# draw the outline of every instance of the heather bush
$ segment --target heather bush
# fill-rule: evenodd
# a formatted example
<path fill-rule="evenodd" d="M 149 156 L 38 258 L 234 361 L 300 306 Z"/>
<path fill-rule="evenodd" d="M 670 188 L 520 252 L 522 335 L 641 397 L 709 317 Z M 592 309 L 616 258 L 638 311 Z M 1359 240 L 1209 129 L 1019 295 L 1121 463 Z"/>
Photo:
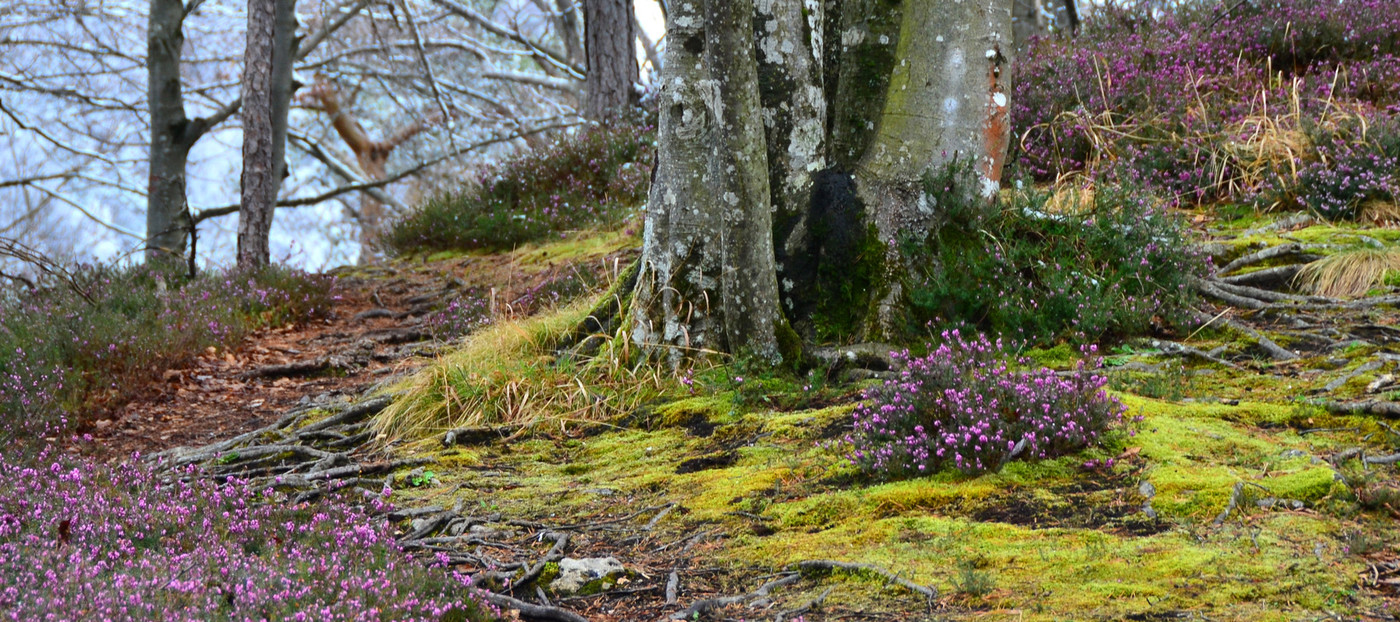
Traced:
<path fill-rule="evenodd" d="M 219 485 L 193 476 L 166 480 L 141 466 L 110 466 L 58 457 L 45 450 L 27 467 L 0 457 L 0 616 L 15 620 L 380 620 L 483 621 L 497 618 L 471 594 L 468 578 L 442 568 L 430 568 L 401 554 L 387 522 L 368 513 L 385 509 L 388 491 L 341 495 L 336 501 L 289 506 L 282 495 L 234 479 Z"/>
<path fill-rule="evenodd" d="M 1103 391 L 1108 379 L 1097 374 L 1098 359 L 1080 363 L 1076 374 L 1061 377 L 1049 368 L 1017 369 L 1031 365 L 1028 360 L 1009 362 L 1003 358 L 1004 346 L 1000 340 L 993 342 L 983 335 L 965 339 L 957 330 L 942 333 L 943 343 L 921 358 L 905 352 L 894 355 L 903 367 L 900 375 L 866 391 L 854 414 L 854 431 L 846 437 L 853 446 L 851 459 L 864 470 L 879 477 L 898 478 L 926 474 L 949 465 L 968 474 L 997 470 L 1010 459 L 1038 460 L 1073 453 L 1100 442 L 1105 432 L 1122 421 L 1124 406 Z"/>
<path fill-rule="evenodd" d="M 469 334 L 480 328 L 491 324 L 492 320 L 488 298 L 478 289 L 472 288 L 450 301 L 444 308 L 429 315 L 425 318 L 423 325 L 434 339 L 446 341 Z"/>
<path fill-rule="evenodd" d="M 396 223 L 385 241 L 389 248 L 400 253 L 418 250 L 508 250 L 520 244 L 559 235 L 569 230 L 616 226 L 637 213 L 637 207 L 645 200 L 654 148 L 654 128 L 648 125 L 623 125 L 613 128 L 594 127 L 570 136 L 557 137 L 549 146 L 504 164 L 463 188 L 435 197 L 406 218 Z"/>
<path fill-rule="evenodd" d="M 118 406 L 165 369 L 186 361 L 209 347 L 231 347 L 253 328 L 311 319 L 329 310 L 332 280 L 274 266 L 252 275 L 232 273 L 210 274 L 191 280 L 178 274 L 147 267 L 84 267 L 75 269 L 71 286 L 57 281 L 41 281 L 35 290 L 6 290 L 0 302 L 0 440 L 58 434 L 98 412 Z"/>
<path fill-rule="evenodd" d="M 933 201 L 945 210 L 946 220 L 928 239 L 905 239 L 903 250 L 917 274 L 908 288 L 914 325 L 939 320 L 1012 337 L 1022 342 L 1045 343 L 1065 339 L 1079 343 L 1147 332 L 1155 322 L 1173 322 L 1190 301 L 1189 279 L 1204 272 L 1206 263 L 1195 256 L 1176 217 L 1152 200 L 1128 187 L 1110 187 L 1066 197 L 1030 189 L 1006 193 L 995 208 L 960 205 L 960 196 L 944 179 L 930 179 L 926 187 Z"/>
<path fill-rule="evenodd" d="M 1288 194 L 1286 205 L 1302 204 L 1326 215 L 1337 211 L 1336 196 L 1353 191 L 1370 191 L 1369 181 L 1329 175 L 1329 156 L 1290 144 L 1309 122 L 1325 119 L 1343 108 L 1368 125 L 1390 123 L 1400 110 L 1400 0 L 1329 2 L 1322 0 L 1281 0 L 1268 3 L 1179 4 L 1164 10 L 1155 4 L 1112 3 L 1097 7 L 1078 38 L 1040 39 L 1027 51 L 1018 69 L 1012 100 L 1012 123 L 1023 138 L 1011 160 L 1012 175 L 1047 182 L 1075 173 L 1110 182 L 1127 181 L 1181 201 L 1203 203 L 1222 200 L 1251 202 L 1259 193 Z M 1386 159 L 1373 161 L 1365 148 L 1341 156 L 1352 169 L 1385 167 Z M 1280 180 L 1301 188 L 1271 187 Z M 1295 178 L 1291 170 L 1312 167 Z"/>
<path fill-rule="evenodd" d="M 1267 185 L 1261 189 L 1257 202 L 1264 206 L 1279 205 L 1304 208 L 1324 218 L 1333 219 L 1355 219 L 1359 214 L 1359 207 L 1370 201 L 1400 202 L 1400 119 L 1383 119 L 1368 127 L 1358 118 L 1349 118 L 1342 122 L 1326 126 L 1313 125 L 1307 128 L 1307 147 L 1300 156 L 1287 162 L 1290 170 L 1273 170 Z"/>

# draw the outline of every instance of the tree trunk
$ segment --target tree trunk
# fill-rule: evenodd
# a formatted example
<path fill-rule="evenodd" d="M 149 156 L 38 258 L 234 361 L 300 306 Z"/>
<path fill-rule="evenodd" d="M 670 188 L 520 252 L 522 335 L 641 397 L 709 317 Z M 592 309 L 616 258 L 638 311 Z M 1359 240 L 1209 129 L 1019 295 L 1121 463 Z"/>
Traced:
<path fill-rule="evenodd" d="M 588 67 L 585 83 L 584 117 L 598 122 L 614 117 L 632 105 L 637 97 L 633 86 L 640 79 L 635 50 L 636 32 L 634 26 L 632 0 L 584 0 L 586 52 Z"/>
<path fill-rule="evenodd" d="M 558 36 L 563 40 L 569 61 L 573 63 L 586 63 L 586 56 L 580 35 L 577 3 L 572 0 L 555 0 L 555 11 L 558 16 L 556 20 L 558 31 Z"/>
<path fill-rule="evenodd" d="M 753 0 L 697 0 L 672 5 L 668 14 L 667 72 L 659 96 L 658 162 L 648 202 L 640 272 L 632 307 L 631 338 L 649 352 L 675 360 L 702 350 L 750 354 L 775 362 L 792 355 L 788 329 L 779 308 L 771 228 L 769 177 L 752 33 Z"/>
<path fill-rule="evenodd" d="M 276 4 L 278 0 L 248 0 L 247 34 L 242 81 L 243 115 L 243 159 L 238 237 L 237 264 L 240 269 L 249 270 L 266 265 L 269 259 L 269 232 L 276 199 L 276 169 L 273 156 L 272 90 L 271 86 Z"/>
<path fill-rule="evenodd" d="M 1009 138 L 1006 62 L 1012 44 L 1011 0 L 904 0 L 751 0 L 736 3 L 711 0 L 669 6 L 668 41 L 659 97 L 658 163 L 648 204 L 641 271 L 632 308 L 632 340 L 651 349 L 666 347 L 676 357 L 688 346 L 731 352 L 754 351 L 775 360 L 796 354 L 794 327 L 815 339 L 896 341 L 911 334 L 907 285 L 912 275 L 899 246 L 907 240 L 924 240 L 938 225 L 949 200 L 988 207 L 997 193 Z M 934 179 L 952 180 L 953 194 L 928 189 Z M 774 284 L 782 283 L 781 311 Z"/>
<path fill-rule="evenodd" d="M 281 184 L 287 175 L 287 165 L 285 156 L 290 105 L 297 86 L 294 82 L 294 64 L 298 54 L 299 41 L 296 35 L 298 24 L 296 14 L 296 0 L 277 0 L 274 23 L 273 59 L 271 79 L 271 112 L 273 148 L 273 195 L 274 201 L 279 194 Z"/>
<path fill-rule="evenodd" d="M 244 133 L 242 190 L 239 225 L 237 261 L 239 269 L 252 270 L 270 262 L 270 232 L 282 178 L 285 173 L 285 144 L 292 86 L 292 64 L 295 54 L 295 0 L 249 0 L 247 41 L 243 79 L 243 109 Z"/>
<path fill-rule="evenodd" d="M 180 0 L 151 0 L 148 25 L 148 101 L 151 118 L 151 137 L 146 234 L 146 259 L 151 262 L 181 259 L 185 251 L 186 237 L 192 227 L 186 199 L 186 162 L 193 141 L 183 102 L 180 68 L 183 43 L 182 24 L 184 17 L 184 7 Z"/>
<path fill-rule="evenodd" d="M 939 0 L 909 0 L 904 7 L 896 53 L 882 113 L 877 117 L 875 134 L 855 172 L 856 194 L 866 207 L 868 219 L 886 250 L 879 285 L 873 292 L 873 306 L 867 313 L 862 332 L 868 339 L 890 339 L 907 331 L 904 322 L 906 269 L 899 255 L 898 244 L 907 236 L 922 240 L 935 225 L 942 210 L 925 191 L 924 182 L 950 166 L 966 165 L 970 170 L 954 185 L 960 201 L 989 203 L 996 198 L 1009 142 L 1008 108 L 1009 76 L 1002 68 L 1008 63 L 1003 47 L 1012 45 L 1010 0 L 968 0 L 950 5 Z"/>

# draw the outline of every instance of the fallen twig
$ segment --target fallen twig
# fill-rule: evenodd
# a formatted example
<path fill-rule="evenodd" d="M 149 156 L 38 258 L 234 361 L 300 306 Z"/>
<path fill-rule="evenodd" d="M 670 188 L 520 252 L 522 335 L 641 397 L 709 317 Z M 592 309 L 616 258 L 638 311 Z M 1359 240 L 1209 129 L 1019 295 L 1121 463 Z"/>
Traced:
<path fill-rule="evenodd" d="M 675 620 L 692 619 L 715 609 L 766 597 L 772 589 L 794 583 L 801 579 L 801 574 L 794 572 L 782 576 L 761 586 L 753 592 L 742 595 L 717 597 L 698 601 L 682 611 L 672 614 L 669 618 Z"/>
<path fill-rule="evenodd" d="M 482 592 L 482 596 L 489 602 L 497 606 L 518 611 L 522 618 L 550 622 L 588 622 L 587 619 L 574 612 L 557 607 L 531 604 L 505 595 L 492 592 Z"/>

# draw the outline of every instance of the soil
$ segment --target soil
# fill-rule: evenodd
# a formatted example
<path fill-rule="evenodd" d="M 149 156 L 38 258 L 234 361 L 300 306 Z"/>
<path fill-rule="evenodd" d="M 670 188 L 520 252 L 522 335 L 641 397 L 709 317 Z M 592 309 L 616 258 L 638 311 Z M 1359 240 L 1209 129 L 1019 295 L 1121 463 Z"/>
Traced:
<path fill-rule="evenodd" d="M 406 375 L 427 363 L 445 344 L 433 341 L 424 325 L 425 318 L 459 296 L 487 297 L 495 318 L 531 314 L 544 306 L 565 301 L 541 295 L 541 291 L 581 290 L 602 278 L 613 265 L 630 261 L 634 250 L 608 254 L 585 266 L 553 261 L 524 266 L 512 255 L 472 256 L 430 263 L 407 262 L 337 270 L 336 303 L 324 320 L 254 331 L 240 346 L 225 351 L 207 350 L 192 362 L 151 377 L 134 399 L 84 430 L 95 441 L 71 450 L 91 452 L 105 459 L 119 459 L 184 446 L 201 446 L 267 425 L 297 404 L 355 398 L 379 384 Z"/>

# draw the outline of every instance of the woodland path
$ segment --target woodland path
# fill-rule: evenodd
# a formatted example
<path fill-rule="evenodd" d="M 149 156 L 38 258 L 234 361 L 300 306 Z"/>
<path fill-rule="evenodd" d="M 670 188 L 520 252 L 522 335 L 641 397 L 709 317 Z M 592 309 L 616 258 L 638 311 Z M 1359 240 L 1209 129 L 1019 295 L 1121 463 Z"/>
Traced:
<path fill-rule="evenodd" d="M 285 488 L 294 501 L 315 499 L 328 489 L 355 485 L 370 491 L 414 485 L 405 471 L 432 460 L 403 460 L 369 441 L 368 421 L 387 400 L 361 400 L 362 396 L 431 362 L 444 345 L 432 341 L 423 326 L 425 316 L 465 291 L 477 295 L 495 286 L 497 299 L 509 309 L 522 295 L 571 267 L 564 265 L 523 277 L 502 257 L 479 257 L 413 265 L 399 265 L 347 271 L 340 280 L 338 304 L 328 321 L 260 331 L 229 352 L 208 353 L 187 367 L 168 372 L 111 422 L 99 424 L 93 435 L 110 459 L 160 452 L 176 464 L 203 463 L 209 475 L 237 475 Z M 657 620 L 699 609 L 719 609 L 732 618 L 790 619 L 810 601 L 773 603 L 768 590 L 804 583 L 833 569 L 817 559 L 773 573 L 718 564 L 715 555 L 734 525 L 695 526 L 682 518 L 689 510 L 664 498 L 617 495 L 601 501 L 597 513 L 584 516 L 506 516 L 491 510 L 490 495 L 513 486 L 512 467 L 504 463 L 462 467 L 497 477 L 497 489 L 475 486 L 434 488 L 389 516 L 400 526 L 400 543 L 416 555 L 446 555 L 457 570 L 472 574 L 481 585 L 499 590 L 495 601 L 535 620 Z M 1193 385 L 1191 402 L 1288 401 L 1300 395 L 1336 413 L 1364 413 L 1384 420 L 1397 414 L 1395 372 L 1400 371 L 1400 318 L 1392 311 L 1400 291 L 1392 287 L 1368 299 L 1344 301 L 1305 295 L 1292 288 L 1290 277 L 1327 242 L 1294 238 L 1289 228 L 1280 227 L 1232 254 L 1235 259 L 1216 275 L 1198 282 L 1198 324 L 1235 329 L 1136 340 L 1113 364 L 1121 373 L 1160 376 Z M 877 612 L 834 603 L 818 607 L 812 620 L 900 620 L 931 613 L 977 617 L 978 610 L 920 585 L 887 580 Z M 529 582 L 563 557 L 616 557 L 636 574 L 596 595 L 552 599 Z M 1363 582 L 1366 590 L 1391 599 L 1390 581 L 1400 581 L 1400 556 L 1372 558 L 1373 577 Z M 1019 525 L 1060 524 L 1059 518 L 1037 510 L 1025 517 L 976 518 Z M 1317 428 L 1304 434 L 1335 436 L 1342 447 L 1366 442 L 1352 431 Z M 1318 457 L 1331 463 L 1386 458 L 1344 449 Z M 744 529 L 765 536 L 768 517 L 736 513 Z M 1137 486 L 1128 478 L 1110 483 L 1130 496 Z M 463 506 L 459 492 L 488 501 L 480 507 Z M 1216 239 L 1233 243 L 1247 236 L 1232 232 Z M 599 265 L 615 264 L 624 252 L 608 255 Z M 488 436 L 455 440 L 463 444 L 494 440 Z M 506 588 L 507 578 L 522 589 Z"/>

